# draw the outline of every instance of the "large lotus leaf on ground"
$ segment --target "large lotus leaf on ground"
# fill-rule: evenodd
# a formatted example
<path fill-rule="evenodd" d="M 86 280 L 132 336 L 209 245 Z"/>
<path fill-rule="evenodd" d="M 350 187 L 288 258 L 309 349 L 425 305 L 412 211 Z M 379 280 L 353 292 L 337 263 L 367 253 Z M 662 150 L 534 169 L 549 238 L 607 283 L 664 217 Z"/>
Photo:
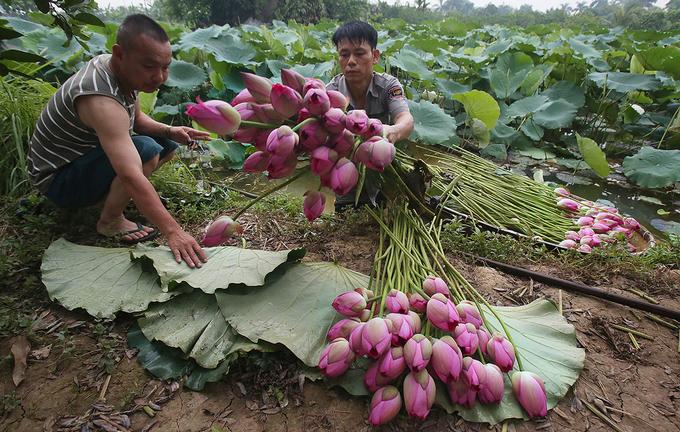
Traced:
<path fill-rule="evenodd" d="M 144 271 L 142 262 L 131 260 L 129 248 L 106 248 L 78 245 L 59 238 L 49 246 L 43 258 L 41 269 L 43 282 L 51 299 L 58 302 L 68 309 L 84 308 L 92 317 L 111 318 L 119 311 L 131 313 L 145 311 L 151 302 L 165 302 L 180 292 L 163 292 L 156 273 Z"/>
<path fill-rule="evenodd" d="M 285 250 L 276 252 L 238 248 L 228 246 L 224 247 L 204 248 L 209 260 L 197 269 L 192 269 L 182 263 L 177 263 L 167 247 L 161 247 L 153 248 L 140 245 L 133 253 L 134 258 L 147 258 L 153 261 L 153 265 L 160 277 L 163 289 L 167 291 L 180 282 L 184 282 L 194 288 L 198 288 L 210 294 L 219 289 L 225 289 L 234 284 L 242 284 L 253 287 L 263 285 L 268 274 L 274 271 L 283 264 L 300 260 L 305 254 L 304 249 Z"/>

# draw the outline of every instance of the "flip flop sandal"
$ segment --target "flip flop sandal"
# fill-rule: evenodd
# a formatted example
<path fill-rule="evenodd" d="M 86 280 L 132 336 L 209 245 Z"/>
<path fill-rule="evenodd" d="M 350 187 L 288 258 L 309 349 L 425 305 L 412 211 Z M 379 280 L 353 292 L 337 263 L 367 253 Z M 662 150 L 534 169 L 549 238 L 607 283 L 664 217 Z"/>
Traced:
<path fill-rule="evenodd" d="M 138 243 L 147 241 L 152 240 L 159 236 L 160 232 L 154 228 L 152 231 L 148 232 L 144 230 L 144 226 L 140 223 L 136 221 L 137 228 L 132 230 L 117 234 L 118 235 L 114 236 L 120 238 L 119 242 L 125 245 L 133 245 Z M 148 234 L 140 238 L 126 239 L 122 237 L 131 234 L 137 233 L 142 232 Z"/>

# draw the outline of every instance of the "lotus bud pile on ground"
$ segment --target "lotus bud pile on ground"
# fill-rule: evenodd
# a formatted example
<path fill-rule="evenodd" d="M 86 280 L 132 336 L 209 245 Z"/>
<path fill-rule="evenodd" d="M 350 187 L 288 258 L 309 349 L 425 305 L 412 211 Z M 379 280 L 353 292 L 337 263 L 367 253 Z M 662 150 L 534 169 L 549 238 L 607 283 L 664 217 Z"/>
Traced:
<path fill-rule="evenodd" d="M 636 247 L 630 240 L 642 229 L 636 219 L 622 216 L 617 209 L 613 207 L 602 206 L 571 194 L 566 188 L 559 187 L 554 189 L 556 197 L 556 206 L 564 212 L 573 222 L 576 227 L 565 232 L 565 238 L 558 244 L 562 247 L 569 249 L 574 249 L 580 252 L 589 253 L 596 248 L 603 248 L 609 245 L 624 243 L 630 252 L 636 252 Z"/>
<path fill-rule="evenodd" d="M 325 84 L 318 79 L 305 77 L 292 70 L 282 69 L 281 74 L 281 84 L 251 73 L 241 73 L 246 88 L 229 103 L 216 100 L 189 105 L 186 113 L 201 126 L 220 135 L 229 135 L 239 142 L 252 145 L 254 150 L 244 162 L 244 171 L 251 173 L 266 172 L 269 179 L 297 178 L 307 171 L 297 169 L 299 160 L 309 160 L 309 170 L 319 178 L 319 189 L 305 192 L 303 212 L 310 222 L 322 215 L 326 199 L 323 189 L 329 189 L 338 195 L 346 195 L 356 187 L 365 168 L 382 173 L 393 161 L 396 151 L 394 145 L 383 137 L 383 126 L 380 120 L 369 118 L 364 110 L 346 111 L 349 101 L 342 93 L 326 89 Z"/>
<path fill-rule="evenodd" d="M 434 222 L 429 226 L 412 210 L 396 205 L 396 210 L 392 209 L 381 214 L 368 210 L 381 226 L 381 236 L 369 287 L 343 293 L 336 297 L 331 305 L 341 317 L 327 332 L 328 344 L 320 356 L 319 367 L 327 377 L 339 378 L 355 364 L 362 363 L 364 387 L 373 395 L 370 405 L 369 422 L 374 425 L 386 424 L 399 413 L 402 407 L 408 415 L 423 420 L 427 417 L 435 401 L 436 389 L 440 385 L 449 396 L 451 403 L 466 407 L 482 404 L 500 404 L 505 394 L 504 374 L 511 374 L 512 388 L 517 401 L 531 417 L 546 416 L 547 398 L 543 382 L 536 374 L 522 371 L 518 350 L 510 339 L 502 321 L 499 328 L 487 328 L 485 314 L 494 314 L 493 310 L 480 294 L 447 261 L 439 242 L 438 231 L 442 227 Z"/>

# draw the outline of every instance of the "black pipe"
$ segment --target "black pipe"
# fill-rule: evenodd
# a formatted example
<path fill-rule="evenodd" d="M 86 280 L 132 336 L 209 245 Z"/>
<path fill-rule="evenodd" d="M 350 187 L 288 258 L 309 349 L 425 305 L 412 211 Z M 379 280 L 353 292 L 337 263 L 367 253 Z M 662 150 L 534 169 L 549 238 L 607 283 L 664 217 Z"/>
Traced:
<path fill-rule="evenodd" d="M 676 320 L 680 321 L 680 311 L 673 310 L 662 306 L 650 303 L 637 299 L 612 293 L 580 283 L 569 281 L 515 266 L 485 258 L 465 253 L 463 254 L 481 262 L 498 269 L 508 274 L 525 277 L 554 286 L 561 287 L 568 291 L 573 291 L 627 306 Z"/>

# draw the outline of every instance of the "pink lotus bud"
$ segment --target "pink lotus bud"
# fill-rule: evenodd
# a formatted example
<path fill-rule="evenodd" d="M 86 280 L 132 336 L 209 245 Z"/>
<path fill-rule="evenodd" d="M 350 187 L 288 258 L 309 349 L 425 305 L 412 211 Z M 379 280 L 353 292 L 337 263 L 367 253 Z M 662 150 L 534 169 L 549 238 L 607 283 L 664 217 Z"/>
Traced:
<path fill-rule="evenodd" d="M 393 380 L 386 377 L 380 373 L 379 368 L 379 362 L 373 362 L 366 371 L 363 379 L 365 388 L 371 392 L 376 392 L 380 388 L 389 384 Z"/>
<path fill-rule="evenodd" d="M 459 347 L 464 355 L 472 355 L 477 351 L 479 342 L 477 334 L 477 328 L 472 324 L 460 323 L 454 328 L 453 335 Z"/>
<path fill-rule="evenodd" d="M 412 338 L 408 340 L 404 346 L 404 356 L 406 364 L 412 371 L 419 371 L 425 368 L 429 364 L 432 353 L 432 345 L 428 338 L 421 334 L 415 334 Z"/>
<path fill-rule="evenodd" d="M 579 238 L 585 236 L 590 236 L 592 237 L 595 233 L 592 228 L 581 228 L 578 232 Z"/>
<path fill-rule="evenodd" d="M 622 225 L 624 223 L 624 219 L 619 215 L 614 213 L 604 212 L 600 212 L 596 214 L 595 219 L 598 220 L 608 219 L 612 221 L 612 222 L 616 222 L 618 225 Z"/>
<path fill-rule="evenodd" d="M 421 321 L 420 316 L 416 313 L 412 311 L 409 311 L 407 315 L 409 319 L 409 321 L 413 329 L 414 329 L 414 333 L 416 333 L 420 332 L 421 328 Z"/>
<path fill-rule="evenodd" d="M 368 125 L 365 131 L 362 135 L 363 139 L 368 139 L 374 136 L 382 136 L 383 130 L 383 124 L 379 119 L 375 119 L 372 118 L 368 120 Z"/>
<path fill-rule="evenodd" d="M 435 383 L 432 377 L 428 374 L 426 370 L 422 370 L 418 372 L 412 371 L 406 377 L 403 384 L 403 392 L 405 408 L 409 415 L 423 420 L 427 417 L 435 399 L 436 393 Z"/>
<path fill-rule="evenodd" d="M 293 70 L 289 69 L 281 69 L 281 77 L 283 84 L 293 89 L 298 93 L 302 94 L 305 82 L 305 78 L 299 73 Z"/>
<path fill-rule="evenodd" d="M 580 217 L 577 221 L 577 225 L 582 226 L 589 226 L 593 225 L 594 221 L 595 220 L 591 217 L 587 216 L 582 216 L 584 217 Z"/>
<path fill-rule="evenodd" d="M 452 332 L 461 320 L 453 303 L 441 293 L 435 293 L 427 303 L 426 312 L 427 318 L 432 325 L 444 331 Z"/>
<path fill-rule="evenodd" d="M 362 351 L 366 353 L 370 358 L 377 359 L 386 351 L 391 347 L 391 334 L 389 330 L 388 325 L 384 319 L 379 317 L 376 317 L 369 320 L 366 324 L 362 334 Z"/>
<path fill-rule="evenodd" d="M 337 153 L 333 149 L 323 146 L 315 149 L 311 152 L 310 168 L 313 173 L 320 176 L 331 172 L 338 159 Z"/>
<path fill-rule="evenodd" d="M 247 88 L 245 89 L 244 89 L 235 96 L 232 100 L 230 104 L 235 107 L 239 104 L 244 103 L 255 103 L 257 102 L 253 96 L 250 93 Z"/>
<path fill-rule="evenodd" d="M 625 218 L 623 221 L 623 227 L 633 231 L 639 231 L 641 227 L 639 223 L 636 219 L 632 218 Z"/>
<path fill-rule="evenodd" d="M 296 114 L 301 107 L 302 103 L 302 98 L 299 93 L 292 88 L 281 84 L 273 84 L 270 97 L 272 106 L 279 114 L 285 118 L 289 118 Z"/>
<path fill-rule="evenodd" d="M 392 313 L 386 315 L 385 319 L 391 321 L 392 325 L 392 345 L 402 345 L 413 336 L 416 332 L 411 318 L 407 315 Z"/>
<path fill-rule="evenodd" d="M 478 348 L 482 353 L 485 356 L 487 356 L 487 347 L 488 343 L 491 338 L 491 336 L 487 329 L 483 327 L 481 327 L 477 329 L 477 334 L 479 342 L 479 348 Z"/>
<path fill-rule="evenodd" d="M 558 244 L 558 246 L 563 248 L 570 249 L 574 249 L 578 246 L 577 245 L 576 241 L 569 239 L 565 240 L 564 240 Z"/>
<path fill-rule="evenodd" d="M 296 118 L 296 123 L 300 123 L 305 120 L 312 117 L 312 114 L 305 108 L 303 108 L 299 110 L 297 120 Z"/>
<path fill-rule="evenodd" d="M 350 192 L 355 186 L 358 180 L 359 173 L 355 165 L 349 160 L 345 158 L 341 158 L 332 169 L 330 173 L 330 181 L 331 187 L 336 194 L 342 196 Z"/>
<path fill-rule="evenodd" d="M 631 253 L 635 253 L 637 251 L 637 247 L 633 244 L 631 243 L 627 243 L 626 246 L 627 250 Z"/>
<path fill-rule="evenodd" d="M 487 353 L 492 362 L 500 368 L 504 372 L 509 372 L 513 368 L 515 361 L 515 353 L 514 348 L 510 341 L 503 336 L 495 332 L 492 338 L 487 345 Z"/>
<path fill-rule="evenodd" d="M 305 82 L 303 85 L 302 96 L 306 96 L 308 92 L 312 89 L 323 90 L 324 92 L 326 91 L 326 87 L 324 83 L 320 79 L 314 78 L 305 78 Z"/>
<path fill-rule="evenodd" d="M 325 207 L 325 203 L 326 199 L 324 194 L 318 191 L 310 190 L 304 194 L 305 197 L 303 205 L 303 212 L 306 217 L 310 222 L 318 218 L 323 212 Z"/>
<path fill-rule="evenodd" d="M 324 127 L 331 133 L 337 134 L 341 132 L 345 129 L 346 115 L 341 109 L 337 108 L 330 108 L 321 116 L 321 120 Z"/>
<path fill-rule="evenodd" d="M 374 292 L 363 287 L 358 287 L 354 289 L 354 291 L 362 295 L 367 301 L 375 296 Z"/>
<path fill-rule="evenodd" d="M 326 143 L 328 139 L 328 133 L 318 120 L 315 119 L 304 125 L 299 129 L 300 147 L 304 150 L 311 153 L 312 151 Z"/>
<path fill-rule="evenodd" d="M 500 369 L 494 364 L 488 363 L 484 365 L 486 372 L 486 378 L 479 391 L 478 396 L 481 403 L 488 404 L 500 402 L 503 398 L 505 390 L 505 387 L 503 375 Z"/>
<path fill-rule="evenodd" d="M 344 128 L 339 134 L 331 136 L 329 139 L 329 146 L 333 148 L 337 152 L 340 157 L 346 157 L 350 155 L 353 149 L 354 145 L 354 140 L 355 136 L 351 132 Z"/>
<path fill-rule="evenodd" d="M 601 241 L 600 235 L 596 234 L 593 237 L 592 235 L 591 241 L 589 245 L 594 248 L 595 247 L 599 247 L 602 243 L 602 239 Z"/>
<path fill-rule="evenodd" d="M 368 168 L 379 172 L 383 172 L 385 167 L 391 163 L 396 153 L 396 149 L 392 143 L 380 137 L 372 137 L 359 145 L 353 159 L 364 164 Z"/>
<path fill-rule="evenodd" d="M 347 113 L 345 120 L 345 127 L 352 132 L 356 134 L 361 135 L 365 132 L 368 127 L 368 123 L 369 119 L 367 114 L 365 110 L 352 110 Z"/>
<path fill-rule="evenodd" d="M 395 418 L 401 409 L 402 403 L 400 394 L 396 387 L 392 386 L 386 386 L 377 390 L 373 395 L 370 406 L 370 411 L 368 421 L 374 426 L 385 424 Z"/>
<path fill-rule="evenodd" d="M 347 291 L 337 296 L 332 303 L 332 307 L 340 314 L 351 318 L 358 317 L 367 305 L 366 299 L 360 294 L 354 291 Z"/>
<path fill-rule="evenodd" d="M 579 205 L 576 201 L 566 198 L 562 198 L 564 199 L 560 199 L 557 203 L 557 207 L 563 210 L 574 212 L 578 211 L 579 207 Z"/>
<path fill-rule="evenodd" d="M 326 90 L 329 97 L 330 103 L 332 108 L 337 108 L 345 111 L 349 103 L 348 98 L 344 96 L 341 92 L 333 90 Z"/>
<path fill-rule="evenodd" d="M 327 334 L 327 339 L 331 341 L 338 338 L 343 338 L 348 339 L 353 329 L 360 325 L 360 321 L 356 318 L 346 318 L 339 321 L 333 325 L 330 329 Z"/>
<path fill-rule="evenodd" d="M 241 72 L 241 76 L 246 87 L 252 96 L 258 103 L 265 104 L 270 102 L 270 95 L 272 88 L 272 82 L 267 78 L 256 75 L 251 73 Z"/>
<path fill-rule="evenodd" d="M 462 379 L 468 384 L 469 388 L 477 392 L 479 391 L 486 378 L 486 370 L 483 364 L 479 361 L 470 357 L 463 357 L 463 364 Z"/>
<path fill-rule="evenodd" d="M 588 245 L 582 244 L 584 245 L 580 245 L 577 249 L 578 252 L 589 253 L 593 252 L 592 251 L 592 248 Z"/>
<path fill-rule="evenodd" d="M 239 127 L 241 120 L 240 114 L 231 105 L 226 102 L 218 100 L 211 100 L 204 102 L 197 97 L 197 103 L 188 105 L 186 110 L 186 114 L 204 128 L 219 135 L 232 135 Z"/>
<path fill-rule="evenodd" d="M 278 124 L 282 122 L 285 118 L 275 110 L 272 104 L 253 104 L 251 105 L 256 117 L 260 122 L 274 124 Z"/>
<path fill-rule="evenodd" d="M 530 417 L 543 417 L 547 415 L 547 397 L 543 380 L 537 375 L 531 372 L 525 371 L 514 372 L 511 378 L 513 391 L 516 398 L 522 407 Z"/>
<path fill-rule="evenodd" d="M 567 189 L 562 187 L 557 187 L 559 188 L 555 188 L 554 191 L 557 195 L 562 196 L 569 196 L 570 194 L 570 193 Z"/>
<path fill-rule="evenodd" d="M 442 278 L 430 276 L 423 281 L 422 287 L 426 294 L 430 296 L 434 295 L 436 293 L 440 293 L 449 299 L 450 295 L 449 288 Z"/>
<path fill-rule="evenodd" d="M 593 236 L 585 236 L 581 238 L 579 242 L 579 245 L 587 245 L 591 246 Z"/>
<path fill-rule="evenodd" d="M 605 224 L 600 222 L 596 222 L 591 226 L 592 230 L 596 233 L 604 233 L 609 232 L 610 228 L 609 226 Z"/>
<path fill-rule="evenodd" d="M 612 231 L 615 233 L 620 233 L 624 235 L 625 237 L 629 237 L 632 235 L 632 231 L 629 229 L 622 226 L 618 226 L 612 229 Z"/>
<path fill-rule="evenodd" d="M 320 358 L 318 367 L 325 376 L 332 377 L 336 377 L 345 373 L 355 358 L 354 353 L 350 350 L 348 341 L 343 338 L 337 338 L 330 343 L 323 351 Z"/>
<path fill-rule="evenodd" d="M 476 305 L 472 302 L 467 300 L 462 300 L 456 307 L 458 313 L 460 317 L 461 322 L 465 323 L 469 323 L 474 324 L 475 328 L 479 328 L 482 324 L 482 320 L 481 315 Z"/>
<path fill-rule="evenodd" d="M 358 356 L 362 356 L 366 354 L 363 350 L 362 345 L 362 341 L 361 343 L 363 333 L 366 323 L 362 322 L 352 330 L 350 334 L 349 341 L 350 349 Z M 367 310 L 365 308 L 362 312 Z"/>
<path fill-rule="evenodd" d="M 244 162 L 243 167 L 244 172 L 251 173 L 257 173 L 266 170 L 268 164 L 271 158 L 271 154 L 261 151 L 256 151 L 249 156 Z"/>
<path fill-rule="evenodd" d="M 465 380 L 462 379 L 458 380 L 452 380 L 447 383 L 447 389 L 452 402 L 465 407 L 469 408 L 473 406 L 477 397 L 477 392 L 471 388 Z"/>
<path fill-rule="evenodd" d="M 394 347 L 386 351 L 379 361 L 379 370 L 380 374 L 390 380 L 393 380 L 400 376 L 406 369 L 406 365 L 403 348 L 399 346 L 400 347 Z"/>
<path fill-rule="evenodd" d="M 327 94 L 325 90 L 311 88 L 305 95 L 303 102 L 304 106 L 311 114 L 315 115 L 320 116 L 326 113 L 330 108 L 330 102 Z"/>
<path fill-rule="evenodd" d="M 416 311 L 422 313 L 426 313 L 427 302 L 420 294 L 416 293 L 409 293 L 409 299 L 410 307 Z"/>
<path fill-rule="evenodd" d="M 227 216 L 221 216 L 209 224 L 206 228 L 201 242 L 204 246 L 209 247 L 217 246 L 227 241 L 236 234 L 242 234 L 243 230 L 242 226 L 231 218 Z"/>
<path fill-rule="evenodd" d="M 274 129 L 257 129 L 254 140 L 253 144 L 258 150 L 262 151 L 266 151 L 266 145 L 269 135 Z"/>
<path fill-rule="evenodd" d="M 608 218 L 602 218 L 596 221 L 603 224 L 607 226 L 610 230 L 615 227 L 620 225 L 622 224 L 618 221 L 612 218 L 606 217 Z"/>
<path fill-rule="evenodd" d="M 463 356 L 459 348 L 454 339 L 447 335 L 438 340 L 435 340 L 432 346 L 432 355 L 430 363 L 436 375 L 443 383 L 447 383 L 453 380 L 458 380 L 462 371 Z"/>
<path fill-rule="evenodd" d="M 399 313 L 404 314 L 408 312 L 409 308 L 409 302 L 407 296 L 402 292 L 392 289 L 389 293 L 386 300 L 386 306 L 389 311 L 395 313 Z"/>
<path fill-rule="evenodd" d="M 244 143 L 253 143 L 258 133 L 262 129 L 252 128 L 240 128 L 233 134 L 233 138 L 238 141 Z M 254 104 L 250 102 L 244 102 L 234 106 L 234 108 L 239 114 L 242 121 L 257 120 L 259 121 L 253 108 Z"/>
<path fill-rule="evenodd" d="M 367 322 L 371 317 L 371 311 L 370 309 L 366 309 L 362 311 L 360 316 L 359 319 L 363 322 Z"/>
<path fill-rule="evenodd" d="M 295 147 L 298 144 L 299 138 L 297 134 L 290 127 L 283 125 L 271 132 L 267 140 L 266 146 L 267 152 L 280 157 L 288 157 L 294 153 Z"/>
<path fill-rule="evenodd" d="M 574 231 L 567 231 L 565 234 L 565 239 L 570 240 L 572 240 L 576 242 L 580 240 L 581 236 L 580 234 Z"/>

